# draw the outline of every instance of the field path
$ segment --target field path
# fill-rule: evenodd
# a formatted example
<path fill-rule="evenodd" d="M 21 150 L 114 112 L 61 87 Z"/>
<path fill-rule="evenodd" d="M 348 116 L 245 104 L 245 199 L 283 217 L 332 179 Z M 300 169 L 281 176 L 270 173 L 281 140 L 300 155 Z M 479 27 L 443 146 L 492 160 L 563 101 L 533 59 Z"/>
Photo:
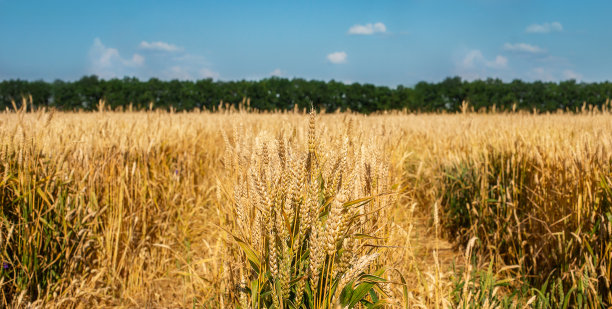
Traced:
<path fill-rule="evenodd" d="M 400 254 L 394 259 L 393 266 L 402 272 L 407 284 L 409 293 L 409 301 L 411 305 L 429 308 L 438 305 L 445 307 L 451 306 L 448 301 L 449 295 L 453 288 L 452 276 L 456 270 L 464 269 L 464 254 L 459 250 L 448 240 L 436 235 L 431 213 L 417 210 L 410 216 L 395 226 L 401 233 L 396 237 L 392 237 L 390 244 L 402 248 L 396 251 Z M 403 299 L 399 284 L 395 292 L 396 298 Z M 397 211 L 404 211 L 410 206 L 399 206 Z"/>

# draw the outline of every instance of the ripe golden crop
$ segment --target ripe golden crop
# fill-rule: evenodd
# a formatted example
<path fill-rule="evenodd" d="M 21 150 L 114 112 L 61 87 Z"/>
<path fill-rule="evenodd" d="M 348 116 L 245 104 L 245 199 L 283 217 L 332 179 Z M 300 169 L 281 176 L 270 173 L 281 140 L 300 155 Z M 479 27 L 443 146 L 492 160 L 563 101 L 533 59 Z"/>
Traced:
<path fill-rule="evenodd" d="M 0 113 L 0 251 L 2 262 L 0 303 L 7 306 L 32 305 L 63 308 L 82 305 L 133 307 L 282 307 L 332 308 L 335 303 L 360 307 L 376 303 L 387 306 L 449 307 L 487 303 L 491 306 L 564 304 L 591 306 L 610 304 L 612 193 L 612 119 L 607 112 L 587 112 L 577 115 L 488 114 L 420 115 L 401 113 L 366 115 L 340 113 L 311 116 L 301 113 L 248 113 L 241 111 L 170 113 L 161 111 L 73 113 L 39 111 Z M 543 296 L 531 290 L 520 295 L 510 293 L 525 284 L 541 291 Z"/>

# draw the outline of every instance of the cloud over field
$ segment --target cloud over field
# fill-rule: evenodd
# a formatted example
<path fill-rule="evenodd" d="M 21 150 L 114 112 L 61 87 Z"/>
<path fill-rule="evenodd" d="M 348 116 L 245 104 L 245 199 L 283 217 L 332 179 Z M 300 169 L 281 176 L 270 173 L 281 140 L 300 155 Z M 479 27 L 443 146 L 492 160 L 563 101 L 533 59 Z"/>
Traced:
<path fill-rule="evenodd" d="M 181 51 L 184 49 L 180 47 L 175 45 L 160 41 L 152 42 L 142 41 L 139 45 L 140 48 L 146 50 L 173 52 Z"/>
<path fill-rule="evenodd" d="M 167 80 L 172 79 L 191 80 L 195 79 L 210 78 L 216 79 L 220 78 L 220 74 L 212 70 L 210 64 L 204 57 L 184 52 L 184 48 L 174 45 L 159 41 L 155 42 L 149 42 L 143 41 L 137 46 L 139 50 L 144 50 L 146 57 L 138 53 L 133 53 L 132 57 L 125 57 L 117 48 L 109 47 L 102 43 L 101 38 L 95 38 L 93 44 L 90 48 L 89 55 L 88 73 L 97 75 L 104 79 L 115 78 L 121 78 L 125 76 L 136 77 L 143 79 L 155 77 Z M 159 51 L 147 54 L 146 51 Z"/>
<path fill-rule="evenodd" d="M 501 69 L 507 67 L 508 60 L 505 56 L 497 55 L 493 60 L 487 60 L 483 55 L 481 51 L 474 49 L 476 50 L 471 50 L 467 53 L 463 59 L 462 63 L 463 67 L 468 68 L 475 68 L 484 66 L 484 67 L 496 69 Z"/>
<path fill-rule="evenodd" d="M 372 23 L 368 23 L 364 25 L 357 24 L 352 26 L 349 30 L 348 33 L 354 35 L 371 35 L 377 33 L 385 33 L 387 29 L 385 25 L 382 22 L 378 22 L 373 24 Z"/>
<path fill-rule="evenodd" d="M 537 46 L 525 43 L 517 43 L 513 44 L 509 43 L 505 43 L 503 47 L 505 51 L 519 52 L 536 54 L 545 52 L 545 50 Z"/>
<path fill-rule="evenodd" d="M 563 30 L 563 25 L 559 22 L 552 22 L 550 23 L 546 22 L 548 23 L 536 24 L 532 24 L 527 27 L 525 31 L 528 33 L 543 33 L 558 32 Z"/>
<path fill-rule="evenodd" d="M 327 55 L 327 60 L 332 63 L 337 64 L 345 63 L 347 58 L 347 56 L 346 52 L 342 51 L 341 52 L 337 52 L 331 53 Z"/>
<path fill-rule="evenodd" d="M 118 49 L 105 46 L 99 38 L 95 38 L 92 46 L 89 51 L 90 63 L 90 72 L 104 78 L 110 78 L 122 75 L 129 75 L 137 69 L 143 67 L 145 63 L 145 59 L 141 54 L 134 53 L 131 58 L 125 58 L 120 55 Z"/>
<path fill-rule="evenodd" d="M 540 66 L 532 69 L 527 73 L 527 77 L 534 80 L 551 81 L 569 80 L 573 79 L 579 82 L 583 80 L 583 75 L 570 69 L 560 69 L 556 67 L 544 67 Z"/>
<path fill-rule="evenodd" d="M 493 58 L 488 58 L 484 56 L 481 50 L 477 49 L 472 49 L 464 52 L 455 60 L 455 68 L 454 73 L 468 80 L 472 80 L 480 78 L 484 78 L 490 76 L 495 75 L 499 76 L 499 73 L 508 68 L 508 58 L 501 55 L 497 55 Z"/>

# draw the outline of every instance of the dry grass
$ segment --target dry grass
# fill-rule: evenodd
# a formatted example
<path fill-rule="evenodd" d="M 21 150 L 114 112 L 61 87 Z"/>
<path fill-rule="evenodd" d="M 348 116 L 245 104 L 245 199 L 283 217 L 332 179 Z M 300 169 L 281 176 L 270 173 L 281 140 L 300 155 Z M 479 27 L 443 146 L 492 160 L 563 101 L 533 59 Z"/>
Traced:
<path fill-rule="evenodd" d="M 234 307 L 240 304 L 291 306 L 303 295 L 302 302 L 310 307 L 332 305 L 339 298 L 333 285 L 366 283 L 364 273 L 375 273 L 384 280 L 366 301 L 386 300 L 388 306 L 440 308 L 457 306 L 538 305 L 532 291 L 514 299 L 511 292 L 526 281 L 539 288 L 551 272 L 561 283 L 562 295 L 570 295 L 571 304 L 595 304 L 594 293 L 608 297 L 611 260 L 609 217 L 612 143 L 612 124 L 609 114 L 557 115 L 502 114 L 424 115 L 393 114 L 381 115 L 330 114 L 317 116 L 315 130 L 310 130 L 309 116 L 298 113 L 250 114 L 235 111 L 191 113 L 141 112 L 53 113 L 38 111 L 0 114 L 0 197 L 2 212 L 0 247 L 3 261 L 0 302 L 8 306 L 83 307 Z M 464 246 L 474 237 L 466 263 L 461 252 L 439 238 L 447 234 Z M 253 302 L 252 281 L 269 293 Z M 244 244 L 255 251 L 260 264 L 249 263 Z M 298 290 L 311 285 L 313 304 Z M 543 289 L 543 299 L 556 299 L 559 293 Z M 580 284 L 581 297 L 569 289 Z M 509 284 L 488 284 L 482 278 Z M 370 198 L 354 205 L 349 202 L 360 198 Z M 564 260 L 562 271 L 553 266 Z"/>

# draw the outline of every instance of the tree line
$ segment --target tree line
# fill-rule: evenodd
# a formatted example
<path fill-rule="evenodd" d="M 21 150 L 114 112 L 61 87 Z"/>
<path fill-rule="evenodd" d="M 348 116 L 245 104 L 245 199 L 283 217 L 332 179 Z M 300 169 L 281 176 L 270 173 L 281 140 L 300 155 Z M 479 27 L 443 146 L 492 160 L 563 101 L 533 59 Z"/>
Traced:
<path fill-rule="evenodd" d="M 612 83 L 607 81 L 598 83 L 579 83 L 574 80 L 558 82 L 525 82 L 517 79 L 507 83 L 497 79 L 467 81 L 457 77 L 450 77 L 438 83 L 420 82 L 413 87 L 398 86 L 394 88 L 357 83 L 347 84 L 332 80 L 327 82 L 297 78 L 291 79 L 273 77 L 257 81 L 216 81 L 205 79 L 196 81 L 162 80 L 155 78 L 143 81 L 130 77 L 106 80 L 91 75 L 72 82 L 57 80 L 53 82 L 18 80 L 7 80 L 0 82 L 0 110 L 12 109 L 14 101 L 19 108 L 23 97 L 31 97 L 33 106 L 70 110 L 94 110 L 98 108 L 98 102 L 103 99 L 111 109 L 131 107 L 135 109 L 160 108 L 180 111 L 198 109 L 214 110 L 222 102 L 236 105 L 245 98 L 249 98 L 251 108 L 262 110 L 289 110 L 296 106 L 301 109 L 313 106 L 327 111 L 348 110 L 364 113 L 389 110 L 402 110 L 426 112 L 456 112 L 461 110 L 464 101 L 476 110 L 495 108 L 499 110 L 536 110 L 543 112 L 562 110 L 577 111 L 585 104 L 601 107 L 607 104 L 612 96 Z"/>

